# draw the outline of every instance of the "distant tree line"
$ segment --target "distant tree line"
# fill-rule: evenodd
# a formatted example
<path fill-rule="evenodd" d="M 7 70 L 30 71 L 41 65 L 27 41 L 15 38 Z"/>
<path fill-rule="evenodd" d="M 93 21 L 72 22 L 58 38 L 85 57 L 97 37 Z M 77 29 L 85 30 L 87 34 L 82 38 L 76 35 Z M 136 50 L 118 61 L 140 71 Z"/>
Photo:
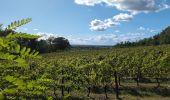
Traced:
<path fill-rule="evenodd" d="M 34 39 L 26 38 L 18 38 L 17 43 L 18 41 L 18 44 L 22 47 L 28 47 L 32 49 L 32 50 L 36 50 L 40 52 L 41 53 L 47 53 L 54 52 L 62 50 L 66 50 L 70 48 L 71 46 L 68 40 L 69 39 L 67 39 L 63 37 L 49 37 L 48 39 L 44 40 L 39 40 L 35 38 L 36 39 L 32 38 Z M 12 30 L 7 30 L 2 28 L 2 24 L 0 24 L 0 36 L 6 36 L 11 33 L 14 33 L 12 34 L 18 33 Z"/>
<path fill-rule="evenodd" d="M 130 41 L 121 42 L 115 45 L 115 47 L 124 47 L 139 46 L 146 46 L 155 45 L 170 44 L 170 26 L 168 27 L 160 33 L 156 35 L 155 35 L 152 37 L 143 39 L 136 42 L 128 42 Z"/>
<path fill-rule="evenodd" d="M 21 39 L 18 41 L 21 46 L 31 47 L 29 48 L 34 49 L 40 52 L 41 53 L 47 53 L 54 52 L 62 50 L 66 50 L 70 48 L 70 44 L 68 40 L 66 38 L 62 37 L 49 37 L 49 38 L 45 40 L 29 39 Z"/>
<path fill-rule="evenodd" d="M 40 52 L 40 53 L 44 53 L 55 52 L 61 50 L 66 50 L 70 48 L 71 46 L 69 42 L 66 38 L 62 37 L 50 37 L 46 40 L 42 40 L 36 41 L 37 43 L 36 44 L 36 48 L 34 48 Z"/>

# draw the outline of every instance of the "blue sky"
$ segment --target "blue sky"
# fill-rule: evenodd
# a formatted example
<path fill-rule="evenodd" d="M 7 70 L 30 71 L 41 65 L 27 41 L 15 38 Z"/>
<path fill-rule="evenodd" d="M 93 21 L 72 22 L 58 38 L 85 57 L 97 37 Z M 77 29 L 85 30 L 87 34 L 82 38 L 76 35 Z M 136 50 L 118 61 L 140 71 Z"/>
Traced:
<path fill-rule="evenodd" d="M 170 3 L 170 0 L 1 0 L 0 13 L 0 23 L 4 23 L 4 27 L 13 21 L 18 20 L 29 17 L 33 19 L 32 22 L 16 30 L 18 31 L 25 32 L 32 34 L 42 35 L 44 39 L 50 36 L 62 36 L 68 39 L 72 44 L 105 45 L 113 45 L 116 43 L 123 41 L 135 41 L 144 38 L 152 36 L 158 33 L 168 26 L 170 25 L 169 16 L 170 18 L 170 11 L 169 7 Z"/>

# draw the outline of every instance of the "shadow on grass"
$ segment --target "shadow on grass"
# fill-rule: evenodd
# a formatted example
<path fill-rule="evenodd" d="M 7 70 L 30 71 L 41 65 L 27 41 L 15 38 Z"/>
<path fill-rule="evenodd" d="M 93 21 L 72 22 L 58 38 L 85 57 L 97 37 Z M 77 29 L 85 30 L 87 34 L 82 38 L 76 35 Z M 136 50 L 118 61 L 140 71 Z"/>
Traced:
<path fill-rule="evenodd" d="M 120 92 L 123 94 L 130 94 L 134 96 L 141 96 L 139 97 L 144 96 L 153 96 L 154 94 L 159 95 L 165 97 L 170 97 L 170 87 L 169 89 L 166 87 L 158 87 L 160 88 L 152 87 L 153 88 L 149 87 L 140 87 L 142 86 L 138 87 L 130 87 L 124 86 L 120 88 Z"/>
<path fill-rule="evenodd" d="M 138 89 L 129 87 L 122 87 L 124 88 L 120 88 L 120 93 L 123 94 L 130 94 L 134 96 L 141 96 Z"/>

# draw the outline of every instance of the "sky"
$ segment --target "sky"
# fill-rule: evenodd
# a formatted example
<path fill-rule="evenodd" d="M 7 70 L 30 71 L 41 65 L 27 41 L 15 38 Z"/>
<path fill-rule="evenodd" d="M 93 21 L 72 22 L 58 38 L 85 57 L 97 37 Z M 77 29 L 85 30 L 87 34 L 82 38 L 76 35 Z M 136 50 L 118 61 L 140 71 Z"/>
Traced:
<path fill-rule="evenodd" d="M 25 32 L 30 34 L 41 35 L 43 40 L 51 36 L 56 36 L 54 37 L 62 36 L 68 39 L 71 44 L 92 45 L 113 45 L 120 42 L 125 41 L 135 41 L 152 36 L 159 33 L 168 26 L 170 26 L 170 20 L 169 22 L 170 14 L 170 0 L 0 0 L 1 5 L 0 8 L 0 23 L 3 23 L 4 28 L 13 21 L 28 18 L 32 18 L 32 22 L 15 30 L 21 32 Z"/>

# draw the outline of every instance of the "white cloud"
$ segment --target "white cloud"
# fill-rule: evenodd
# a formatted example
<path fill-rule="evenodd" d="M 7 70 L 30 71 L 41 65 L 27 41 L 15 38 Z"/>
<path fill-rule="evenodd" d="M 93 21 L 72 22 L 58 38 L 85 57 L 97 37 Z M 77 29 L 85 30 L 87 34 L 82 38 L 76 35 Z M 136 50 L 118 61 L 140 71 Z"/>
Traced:
<path fill-rule="evenodd" d="M 114 16 L 113 18 L 114 20 L 119 22 L 122 21 L 129 21 L 133 19 L 133 15 L 132 15 L 125 13 L 121 13 L 119 14 Z"/>
<path fill-rule="evenodd" d="M 111 19 L 107 19 L 103 21 L 95 19 L 96 20 L 91 21 L 90 26 L 90 30 L 95 31 L 102 31 L 107 30 L 105 29 L 115 26 L 120 24 L 117 22 L 115 22 Z"/>
<path fill-rule="evenodd" d="M 40 29 L 33 29 L 34 31 L 38 31 Z"/>
<path fill-rule="evenodd" d="M 107 19 L 103 21 L 96 19 L 92 21 L 91 20 L 90 26 L 90 30 L 95 31 L 105 31 L 105 30 L 114 26 L 116 26 L 120 24 L 119 22 L 124 21 L 128 21 L 132 20 L 133 16 L 134 15 L 130 15 L 125 13 L 121 13 L 117 15 L 116 15 L 112 18 Z"/>
<path fill-rule="evenodd" d="M 91 28 L 90 29 L 94 31 L 103 31 L 115 25 L 115 21 L 119 22 L 124 21 L 129 21 L 133 19 L 134 15 L 141 13 L 158 12 L 169 8 L 170 7 L 167 3 L 166 5 L 166 0 L 164 0 L 161 2 L 156 2 L 156 0 L 74 0 L 75 3 L 79 5 L 93 6 L 98 5 L 103 5 L 110 6 L 116 9 L 121 11 L 125 11 L 127 13 L 121 13 L 117 15 L 110 19 L 112 24 L 110 24 L 104 21 L 98 20 L 93 20 L 90 25 Z M 131 14 L 128 14 L 129 13 Z"/>
<path fill-rule="evenodd" d="M 139 31 L 141 31 L 147 33 L 157 33 L 161 30 L 157 29 L 145 28 L 146 27 L 140 26 L 140 27 L 136 29 Z"/>
<path fill-rule="evenodd" d="M 95 41 L 111 41 L 115 39 L 116 37 L 117 39 L 117 35 L 113 34 L 106 34 L 102 35 L 99 35 L 94 38 Z"/>
<path fill-rule="evenodd" d="M 156 3 L 156 0 L 74 0 L 76 4 L 84 5 L 89 6 L 93 6 L 99 4 L 104 4 L 108 6 L 111 6 L 119 10 L 131 12 L 131 13 L 135 14 L 143 12 L 145 13 L 152 12 L 156 12 L 167 9 L 168 7 L 169 9 L 169 5 L 168 5 L 165 3 L 164 2 L 160 3 Z"/>
<path fill-rule="evenodd" d="M 158 33 L 160 30 L 159 29 L 155 29 L 147 28 L 146 30 L 151 33 Z"/>
<path fill-rule="evenodd" d="M 29 28 L 24 28 L 24 31 L 27 31 L 28 29 Z"/>
<path fill-rule="evenodd" d="M 97 4 L 99 4 L 103 2 L 103 0 L 74 0 L 76 4 L 85 5 L 89 6 L 93 6 Z"/>
<path fill-rule="evenodd" d="M 136 30 L 144 31 L 145 29 L 145 28 L 141 26 Z"/>
<path fill-rule="evenodd" d="M 122 34 L 104 34 L 98 35 L 87 37 L 85 37 L 77 38 L 71 35 L 64 36 L 56 34 L 44 32 L 39 32 L 35 34 L 41 36 L 43 36 L 38 40 L 43 40 L 41 39 L 45 40 L 52 36 L 53 37 L 57 37 L 61 36 L 64 37 L 69 40 L 70 44 L 88 45 L 116 45 L 114 44 L 122 42 L 127 41 L 135 41 L 145 38 L 149 37 L 148 36 L 147 32 L 134 32 Z M 147 30 L 146 27 L 145 29 Z"/>
<path fill-rule="evenodd" d="M 21 29 L 17 28 L 16 27 L 16 31 L 19 31 Z"/>
<path fill-rule="evenodd" d="M 68 39 L 70 43 L 70 44 L 83 45 L 90 45 L 92 43 L 88 41 L 90 41 L 90 40 L 82 38 L 70 38 Z"/>
<path fill-rule="evenodd" d="M 43 32 L 39 32 L 34 34 L 42 37 L 40 38 L 38 39 L 40 40 L 45 40 L 49 38 L 50 37 L 58 37 L 59 35 L 51 33 Z"/>
<path fill-rule="evenodd" d="M 111 2 L 109 3 L 113 5 L 112 6 L 119 10 L 131 12 L 131 13 L 135 14 L 144 12 L 145 13 L 152 12 L 156 12 L 169 8 L 169 5 L 168 5 L 164 3 L 163 2 L 158 4 L 157 2 L 156 4 L 156 0 L 106 0 Z"/>
<path fill-rule="evenodd" d="M 149 31 L 152 33 L 158 33 L 160 31 L 157 29 L 150 29 Z"/>
<path fill-rule="evenodd" d="M 147 36 L 145 33 L 137 32 L 130 32 L 132 33 L 128 33 L 119 35 L 117 39 L 115 40 L 117 44 L 118 43 L 128 41 L 132 42 L 135 41 L 148 37 Z"/>
<path fill-rule="evenodd" d="M 115 30 L 116 33 L 119 33 L 121 31 L 119 30 Z"/>
<path fill-rule="evenodd" d="M 145 33 L 136 32 L 138 33 L 129 33 L 116 35 L 114 34 L 104 34 L 91 37 L 81 38 L 69 38 L 70 43 L 73 44 L 78 44 L 93 45 L 116 45 L 114 44 L 126 41 L 132 41 L 130 42 L 135 41 L 148 37 L 147 36 Z"/>
<path fill-rule="evenodd" d="M 99 35 L 91 37 L 81 38 L 71 38 L 67 39 L 69 40 L 71 44 L 78 44 L 83 45 L 81 44 L 88 45 L 106 45 L 111 44 L 109 45 L 116 44 L 112 42 L 116 42 L 113 40 L 118 36 L 114 34 L 102 34 L 104 35 Z"/>
<path fill-rule="evenodd" d="M 8 27 L 3 26 L 2 29 L 4 30 Z"/>
<path fill-rule="evenodd" d="M 69 41 L 71 44 L 84 45 L 110 45 L 114 44 L 113 45 L 117 43 L 117 41 L 118 41 L 122 40 L 120 39 L 119 38 L 117 35 L 113 34 L 102 34 L 104 35 L 100 35 L 89 37 L 76 38 L 72 36 L 62 36 L 64 37 L 69 40 Z M 60 35 L 51 33 L 44 32 L 40 32 L 33 34 L 36 35 L 43 36 L 37 40 L 45 40 L 49 38 L 50 37 L 58 37 L 62 35 Z"/>

